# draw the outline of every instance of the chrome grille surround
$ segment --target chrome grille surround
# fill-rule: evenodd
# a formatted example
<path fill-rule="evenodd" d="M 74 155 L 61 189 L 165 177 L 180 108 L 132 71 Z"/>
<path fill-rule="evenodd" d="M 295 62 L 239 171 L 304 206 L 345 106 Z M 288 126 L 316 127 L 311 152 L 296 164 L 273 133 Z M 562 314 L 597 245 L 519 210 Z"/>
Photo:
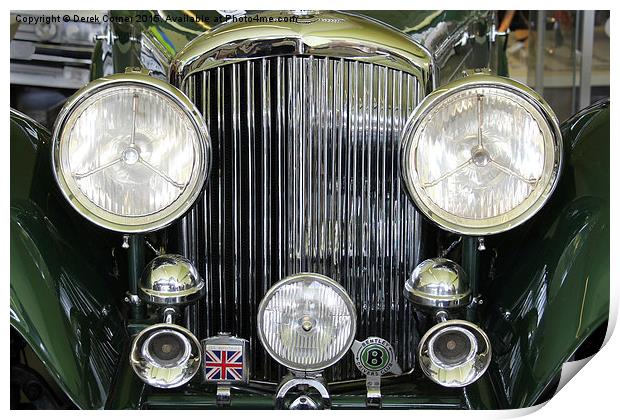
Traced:
<path fill-rule="evenodd" d="M 421 236 L 425 225 L 404 191 L 400 174 L 400 131 L 416 105 L 430 88 L 431 61 L 425 51 L 396 31 L 363 18 L 341 13 L 320 14 L 322 20 L 307 24 L 265 25 L 244 29 L 229 23 L 189 44 L 172 65 L 171 80 L 182 88 L 206 118 L 213 144 L 213 170 L 204 196 L 180 224 L 182 247 L 180 251 L 196 263 L 206 281 L 206 301 L 201 303 L 192 328 L 202 337 L 227 331 L 250 340 L 252 379 L 277 382 L 284 372 L 261 347 L 256 334 L 256 311 L 260 300 L 272 284 L 291 274 L 308 270 L 329 276 L 344 285 L 358 309 L 358 340 L 374 335 L 388 339 L 395 348 L 399 364 L 407 371 L 414 368 L 416 341 L 411 308 L 401 294 L 404 281 L 424 255 Z M 350 354 L 326 372 L 329 381 L 342 381 L 360 377 Z"/>

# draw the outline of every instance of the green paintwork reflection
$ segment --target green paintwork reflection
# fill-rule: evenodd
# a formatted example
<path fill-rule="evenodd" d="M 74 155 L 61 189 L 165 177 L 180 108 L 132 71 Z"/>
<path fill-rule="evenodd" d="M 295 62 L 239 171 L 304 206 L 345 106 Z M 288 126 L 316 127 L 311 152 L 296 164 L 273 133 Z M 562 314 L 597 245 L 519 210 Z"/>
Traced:
<path fill-rule="evenodd" d="M 440 25 L 452 25 L 453 27 L 465 25 L 473 19 L 477 19 L 487 13 L 486 11 L 464 10 L 365 10 L 355 11 L 355 12 L 378 20 L 386 23 L 408 34 L 413 34 L 425 32 Z"/>
<path fill-rule="evenodd" d="M 67 395 L 81 408 L 99 408 L 103 406 L 113 378 L 119 356 L 120 345 L 125 339 L 121 316 L 115 304 L 121 301 L 114 293 L 120 285 L 104 273 L 107 266 L 91 241 L 96 239 L 105 244 L 105 237 L 87 239 L 90 229 L 78 228 L 67 215 L 67 209 L 59 205 L 61 199 L 51 177 L 49 161 L 49 132 L 17 113 L 11 112 L 11 156 L 10 263 L 10 323 L 25 339 Z"/>
<path fill-rule="evenodd" d="M 157 47 L 169 62 L 175 54 L 183 48 L 188 42 L 204 32 L 210 29 L 211 25 L 202 23 L 198 24 L 183 19 L 193 15 L 199 14 L 213 20 L 220 15 L 215 11 L 173 11 L 137 10 L 131 11 L 111 10 L 110 15 L 115 21 L 111 24 L 114 37 L 111 50 L 113 68 L 112 73 L 123 73 L 127 67 L 144 66 L 141 55 L 141 37 L 148 37 Z M 100 47 L 101 41 L 99 41 L 93 54 L 91 80 L 94 80 L 105 75 L 103 67 L 107 52 Z M 128 18 L 128 22 L 117 22 L 122 18 Z"/>
<path fill-rule="evenodd" d="M 562 128 L 567 152 L 566 166 L 556 192 L 544 209 L 530 223 L 496 239 L 498 258 L 496 262 L 496 273 L 492 281 L 486 284 L 483 294 L 488 302 L 482 316 L 493 340 L 495 381 L 505 395 L 507 406 L 522 407 L 532 405 L 580 344 L 597 328 L 605 323 L 608 316 L 609 294 L 609 102 L 597 105 L 563 124 Z"/>

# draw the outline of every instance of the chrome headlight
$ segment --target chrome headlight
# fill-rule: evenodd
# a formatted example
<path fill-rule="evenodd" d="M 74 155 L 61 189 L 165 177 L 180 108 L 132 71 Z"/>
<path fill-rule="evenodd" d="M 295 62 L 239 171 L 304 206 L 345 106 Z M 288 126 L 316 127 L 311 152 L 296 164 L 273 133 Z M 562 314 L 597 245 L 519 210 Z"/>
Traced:
<path fill-rule="evenodd" d="M 402 170 L 406 186 L 416 204 L 425 215 L 447 230 L 468 235 L 485 235 L 501 232 L 519 225 L 535 214 L 544 204 L 551 194 L 558 180 L 562 158 L 562 142 L 557 119 L 553 112 L 540 96 L 527 87 L 509 79 L 488 75 L 476 74 L 451 83 L 435 91 L 422 102 L 408 121 L 403 132 Z"/>
<path fill-rule="evenodd" d="M 63 193 L 73 207 L 92 222 L 104 227 L 121 232 L 141 232 L 155 230 L 170 223 L 191 207 L 205 183 L 210 163 L 210 141 L 204 121 L 188 98 L 171 85 L 141 73 L 130 72 L 96 80 L 72 96 L 62 110 L 55 125 L 53 139 L 53 165 L 56 178 Z"/>
<path fill-rule="evenodd" d="M 356 313 L 353 303 L 347 293 L 340 285 L 329 278 L 315 273 L 301 273 L 286 278 L 275 284 L 267 293 L 259 305 L 258 316 L 258 329 L 259 339 L 267 351 L 276 361 L 293 370 L 302 371 L 319 371 L 335 363 L 343 357 L 352 345 L 356 330 Z"/>

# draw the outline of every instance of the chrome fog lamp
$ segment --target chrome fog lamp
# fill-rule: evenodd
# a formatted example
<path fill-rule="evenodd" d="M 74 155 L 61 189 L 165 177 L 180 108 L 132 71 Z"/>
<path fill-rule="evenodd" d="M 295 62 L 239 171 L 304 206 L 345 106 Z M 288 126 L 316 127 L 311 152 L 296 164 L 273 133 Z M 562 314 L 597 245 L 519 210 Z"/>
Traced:
<path fill-rule="evenodd" d="M 474 324 L 463 320 L 447 320 L 437 324 L 427 331 L 420 341 L 419 350 L 419 359 L 422 370 L 431 380 L 445 387 L 461 387 L 471 384 L 480 378 L 488 368 L 491 360 L 491 346 L 487 335 L 481 328 Z"/>
<path fill-rule="evenodd" d="M 356 330 L 356 313 L 352 300 L 342 286 L 326 276 L 314 273 L 299 273 L 286 278 L 275 284 L 266 294 L 258 308 L 258 335 L 262 344 L 270 355 L 277 361 L 293 371 L 316 372 L 334 364 L 346 354 L 353 342 Z"/>
<path fill-rule="evenodd" d="M 472 298 L 466 273 L 457 263 L 445 258 L 432 258 L 419 263 L 405 285 L 404 296 L 419 309 L 433 312 L 437 323 L 426 332 L 420 341 L 418 349 L 418 360 L 425 375 L 438 384 L 448 387 L 460 387 L 468 385 L 479 379 L 489 366 L 491 358 L 491 346 L 487 335 L 479 326 L 464 320 L 448 320 L 448 313 L 471 304 Z"/>
<path fill-rule="evenodd" d="M 179 255 L 166 254 L 158 256 L 147 265 L 140 279 L 138 294 L 142 300 L 157 307 L 163 314 L 164 322 L 153 325 L 141 331 L 133 340 L 130 356 L 130 363 L 134 371 L 145 383 L 158 388 L 174 388 L 187 383 L 200 370 L 202 358 L 202 348 L 198 340 L 189 330 L 174 323 L 176 315 L 181 312 L 182 307 L 195 301 L 204 295 L 204 282 L 194 266 L 187 258 Z"/>
<path fill-rule="evenodd" d="M 59 114 L 53 131 L 52 158 L 55 177 L 64 196 L 78 212 L 95 224 L 116 231 L 130 233 L 156 230 L 174 221 L 191 207 L 203 189 L 210 165 L 210 141 L 205 122 L 194 105 L 180 90 L 165 82 L 137 71 L 109 76 L 93 81 L 70 98 Z"/>
<path fill-rule="evenodd" d="M 404 293 L 405 297 L 413 303 L 424 307 L 435 308 L 455 308 L 465 306 L 471 302 L 471 293 L 466 273 L 457 263 L 445 258 L 433 258 L 421 262 L 414 270 L 412 274 L 405 284 Z"/>
<path fill-rule="evenodd" d="M 154 387 L 161 388 L 172 388 L 180 386 L 188 382 L 200 369 L 202 357 L 201 346 L 195 336 L 188 330 L 171 322 L 173 317 L 169 314 L 165 323 L 157 324 L 149 327 L 140 332 L 133 341 L 130 354 L 130 363 L 135 373 L 144 382 Z"/>
<path fill-rule="evenodd" d="M 168 306 L 189 304 L 204 295 L 204 283 L 197 270 L 191 262 L 183 256 L 171 254 L 159 255 L 149 263 L 143 271 L 140 281 L 138 292 L 139 297 L 148 303 Z"/>
<path fill-rule="evenodd" d="M 508 230 L 528 220 L 545 204 L 558 182 L 562 160 L 562 140 L 557 118 L 543 98 L 530 88 L 510 79 L 484 74 L 474 74 L 452 82 L 434 91 L 418 106 L 406 124 L 402 136 L 402 165 L 404 182 L 417 207 L 429 218 L 446 230 L 469 235 L 488 235 Z"/>

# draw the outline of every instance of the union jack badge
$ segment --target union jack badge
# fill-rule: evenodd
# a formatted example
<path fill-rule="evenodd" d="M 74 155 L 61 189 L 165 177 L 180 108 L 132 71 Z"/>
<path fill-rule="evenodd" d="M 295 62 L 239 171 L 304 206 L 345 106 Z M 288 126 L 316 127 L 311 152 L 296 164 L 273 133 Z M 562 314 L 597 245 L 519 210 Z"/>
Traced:
<path fill-rule="evenodd" d="M 226 333 L 221 333 L 216 336 L 210 337 L 202 340 L 204 354 L 203 373 L 203 381 L 207 383 L 221 383 L 234 384 L 247 383 L 249 378 L 249 368 L 248 341 L 244 339 L 236 337 Z"/>

